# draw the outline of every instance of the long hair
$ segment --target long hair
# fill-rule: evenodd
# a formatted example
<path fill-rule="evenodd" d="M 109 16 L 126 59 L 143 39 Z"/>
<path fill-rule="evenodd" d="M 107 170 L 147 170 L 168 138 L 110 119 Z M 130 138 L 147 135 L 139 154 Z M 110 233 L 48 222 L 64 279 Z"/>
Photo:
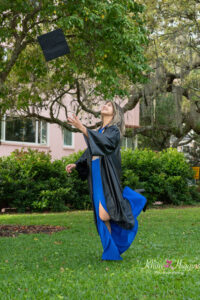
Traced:
<path fill-rule="evenodd" d="M 108 125 L 108 126 L 115 125 L 117 126 L 120 132 L 120 138 L 122 138 L 125 133 L 125 128 L 124 113 L 122 109 L 116 102 L 112 101 L 106 101 L 106 103 L 111 102 L 113 107 L 113 111 L 114 113 L 113 118 L 109 124 Z M 102 122 L 101 127 L 103 124 L 103 118 L 101 115 Z"/>

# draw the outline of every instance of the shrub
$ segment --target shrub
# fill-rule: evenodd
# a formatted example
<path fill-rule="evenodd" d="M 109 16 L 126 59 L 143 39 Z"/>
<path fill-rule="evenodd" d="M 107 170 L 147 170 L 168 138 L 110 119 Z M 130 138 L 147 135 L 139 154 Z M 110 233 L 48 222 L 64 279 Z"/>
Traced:
<path fill-rule="evenodd" d="M 191 203 L 194 192 L 191 191 L 188 185 L 188 180 L 193 178 L 193 173 L 192 169 L 185 159 L 184 154 L 177 151 L 177 149 L 169 148 L 159 152 L 154 152 L 153 150 L 146 148 L 142 150 L 136 148 L 135 150 L 122 148 L 121 154 L 122 156 L 122 186 L 128 185 L 133 189 L 144 187 L 145 189 L 144 195 L 145 195 L 150 203 L 157 201 L 161 201 L 165 203 L 181 204 L 182 203 Z M 134 176 L 139 180 L 133 181 Z M 130 173 L 130 177 L 126 175 Z"/>
<path fill-rule="evenodd" d="M 89 192 L 88 184 L 87 180 L 83 181 L 79 178 L 77 170 L 73 169 L 72 173 L 68 174 L 67 175 L 67 185 L 71 188 L 70 193 L 68 197 L 68 203 L 72 208 L 79 209 L 90 209 L 92 208 L 92 204 L 90 199 Z M 62 162 L 65 167 L 68 164 L 73 163 L 82 155 L 84 151 L 81 150 L 79 151 L 61 159 Z"/>
<path fill-rule="evenodd" d="M 65 169 L 67 164 L 73 163 L 82 155 L 83 151 L 79 151 L 61 159 L 52 162 L 50 154 L 29 149 L 28 151 L 20 150 L 14 151 L 10 156 L 0 158 L 0 207 L 10 206 L 15 207 L 21 212 L 28 210 L 33 211 L 64 211 L 68 209 L 91 209 L 92 205 L 89 193 L 87 180 L 83 181 L 79 178 L 77 170 L 73 169 L 72 173 L 68 174 Z M 157 153 L 147 148 L 143 150 L 136 149 L 134 150 L 122 148 L 121 152 L 122 162 L 122 174 L 121 179 L 122 187 L 128 186 L 134 190 L 140 188 L 145 188 L 144 194 L 147 198 L 149 203 L 156 201 L 161 201 L 165 203 L 181 204 L 182 203 L 192 203 L 195 201 L 200 201 L 200 195 L 196 187 L 188 185 L 188 181 L 193 178 L 193 170 L 186 161 L 184 155 L 175 149 L 170 148 Z"/>
<path fill-rule="evenodd" d="M 62 205 L 58 202 L 58 197 L 61 203 L 65 203 L 70 190 L 67 186 L 67 179 L 66 172 L 61 162 L 52 163 L 50 154 L 29 149 L 26 151 L 22 150 L 21 151 L 17 150 L 13 152 L 10 156 L 1 158 L 0 161 L 0 203 L 1 207 L 4 206 L 16 207 L 18 211 L 23 212 L 27 209 L 33 211 L 39 211 L 48 209 L 56 211 L 60 210 Z M 45 191 L 51 193 L 52 197 L 51 201 L 44 198 Z"/>
<path fill-rule="evenodd" d="M 200 202 L 200 189 L 199 191 L 198 186 L 189 186 L 189 192 L 192 198 L 192 199 L 191 203 L 198 202 Z"/>
<path fill-rule="evenodd" d="M 64 211 L 69 209 L 65 206 L 65 199 L 68 194 L 69 194 L 70 188 L 61 188 L 61 187 L 54 190 L 42 190 L 40 193 L 39 201 L 34 201 L 32 204 L 32 206 L 36 209 L 42 210 L 47 209 L 45 210 L 60 211 Z"/>
<path fill-rule="evenodd" d="M 90 209 L 92 204 L 89 195 L 88 185 L 87 181 L 83 181 L 78 177 L 78 173 L 75 169 L 71 174 L 67 173 L 65 168 L 68 163 L 73 163 L 82 155 L 83 150 L 58 160 L 51 162 L 51 155 L 35 150 L 28 149 L 28 151 L 20 150 L 22 151 L 16 150 L 10 156 L 0 158 L 0 207 L 16 207 L 19 213 L 27 210 L 32 211 L 42 211 L 46 210 L 55 211 L 62 211 L 70 208 L 73 209 Z"/>

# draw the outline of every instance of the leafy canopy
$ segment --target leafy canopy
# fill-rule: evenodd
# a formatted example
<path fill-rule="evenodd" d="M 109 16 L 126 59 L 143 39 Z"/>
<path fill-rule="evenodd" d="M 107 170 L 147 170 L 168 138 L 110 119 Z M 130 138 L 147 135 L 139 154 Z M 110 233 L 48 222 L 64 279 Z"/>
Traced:
<path fill-rule="evenodd" d="M 5 98 L 8 106 L 12 106 L 15 101 L 8 100 L 14 97 L 19 97 L 18 106 L 22 106 L 41 101 L 41 93 L 45 91 L 53 92 L 55 87 L 62 88 L 66 85 L 72 85 L 80 78 L 93 83 L 95 95 L 101 95 L 107 98 L 111 98 L 117 95 L 122 97 L 128 94 L 130 85 L 137 82 L 142 83 L 146 81 L 146 74 L 149 70 L 144 53 L 145 48 L 148 44 L 147 31 L 145 27 L 144 12 L 144 6 L 131 0 L 104 0 L 100 1 L 94 0 L 76 0 L 64 1 L 46 0 L 38 1 L 9 0 L 0 2 L 0 45 L 0 74 L 2 98 L 5 105 Z M 62 28 L 68 42 L 71 53 L 47 63 L 37 42 L 37 36 L 58 28 Z"/>

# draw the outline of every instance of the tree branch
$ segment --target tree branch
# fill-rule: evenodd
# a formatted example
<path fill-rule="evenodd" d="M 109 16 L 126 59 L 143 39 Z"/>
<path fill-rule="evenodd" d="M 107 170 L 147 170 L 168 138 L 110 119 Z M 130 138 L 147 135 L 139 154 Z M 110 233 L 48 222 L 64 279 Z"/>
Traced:
<path fill-rule="evenodd" d="M 95 112 L 95 111 L 88 108 L 83 104 L 83 101 L 87 99 L 87 98 L 86 94 L 82 101 L 81 100 L 81 94 L 80 85 L 78 79 L 76 80 L 77 94 L 77 101 L 81 107 L 84 111 L 90 113 L 96 117 L 97 118 L 99 117 L 100 113 L 101 112 Z"/>

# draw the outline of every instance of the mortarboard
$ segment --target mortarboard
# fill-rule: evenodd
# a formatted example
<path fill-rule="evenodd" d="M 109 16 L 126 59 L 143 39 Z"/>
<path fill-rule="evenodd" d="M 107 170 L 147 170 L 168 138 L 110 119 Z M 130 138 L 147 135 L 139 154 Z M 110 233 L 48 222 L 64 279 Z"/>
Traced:
<path fill-rule="evenodd" d="M 56 58 L 64 55 L 71 52 L 70 51 L 70 50 L 67 43 L 65 39 L 64 33 L 63 33 L 62 29 L 58 29 L 53 31 L 42 35 L 37 37 L 39 43 L 41 47 L 46 60 L 47 61 L 49 61 Z"/>

